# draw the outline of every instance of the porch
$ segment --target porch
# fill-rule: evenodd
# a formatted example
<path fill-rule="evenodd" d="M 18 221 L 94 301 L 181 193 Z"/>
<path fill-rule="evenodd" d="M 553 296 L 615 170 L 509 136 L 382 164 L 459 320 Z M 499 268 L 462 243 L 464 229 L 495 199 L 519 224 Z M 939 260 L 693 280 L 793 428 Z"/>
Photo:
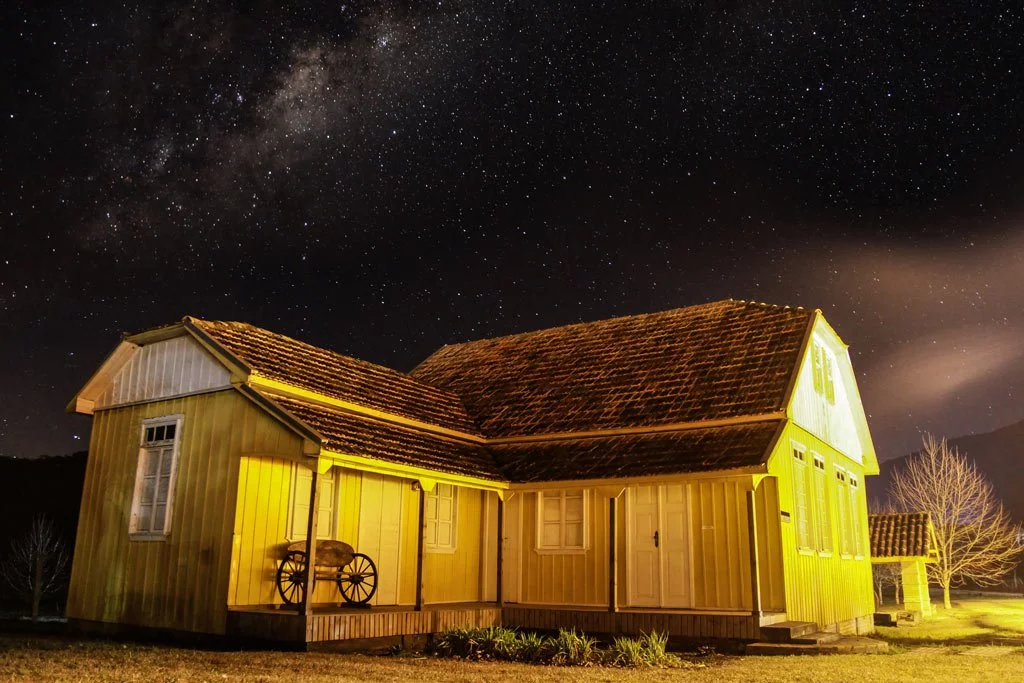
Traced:
<path fill-rule="evenodd" d="M 433 634 L 454 628 L 502 625 L 533 630 L 579 629 L 589 634 L 637 634 L 654 630 L 680 638 L 758 640 L 761 627 L 786 620 L 786 613 L 756 613 L 737 611 L 630 609 L 612 612 L 598 607 L 564 607 L 547 605 L 499 604 L 493 603 L 460 603 L 428 605 L 419 610 L 412 606 L 387 606 L 367 608 L 332 605 L 314 605 L 309 615 L 302 615 L 296 609 L 270 605 L 229 608 L 226 629 L 229 637 L 247 640 L 296 645 Z"/>
<path fill-rule="evenodd" d="M 304 615 L 294 608 L 272 605 L 258 606 L 228 607 L 226 635 L 232 638 L 279 643 L 304 644 L 431 634 L 459 627 L 486 627 L 502 623 L 502 608 L 494 603 L 455 603 L 425 606 L 419 610 L 412 606 L 377 606 L 369 608 L 333 605 L 314 605 L 310 613 Z"/>

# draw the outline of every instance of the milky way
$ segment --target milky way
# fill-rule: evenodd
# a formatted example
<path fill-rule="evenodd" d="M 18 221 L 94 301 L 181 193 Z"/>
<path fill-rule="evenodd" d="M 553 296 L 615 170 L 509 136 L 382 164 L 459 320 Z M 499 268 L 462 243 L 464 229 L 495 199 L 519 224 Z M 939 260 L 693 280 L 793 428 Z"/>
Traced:
<path fill-rule="evenodd" d="M 538 2 L 424 2 L 238 3 L 5 3 L 3 154 L 0 160 L 0 449 L 2 455 L 66 452 L 83 446 L 88 420 L 63 415 L 62 406 L 116 343 L 120 334 L 192 315 L 248 321 L 356 356 L 404 369 L 446 342 L 733 297 L 820 308 L 849 344 L 880 455 L 895 456 L 914 446 L 922 429 L 950 435 L 992 429 L 1024 417 L 1024 202 L 1024 46 L 1024 18 L 1015 3 L 919 3 L 893 8 L 832 3 Z"/>

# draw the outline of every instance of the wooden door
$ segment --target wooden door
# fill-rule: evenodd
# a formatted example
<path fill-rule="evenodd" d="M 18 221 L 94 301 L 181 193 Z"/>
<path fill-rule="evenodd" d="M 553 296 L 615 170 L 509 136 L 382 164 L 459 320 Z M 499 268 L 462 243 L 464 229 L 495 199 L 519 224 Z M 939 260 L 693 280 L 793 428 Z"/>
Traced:
<path fill-rule="evenodd" d="M 502 539 L 503 544 L 502 559 L 502 591 L 504 600 L 511 603 L 517 603 L 521 601 L 521 566 L 522 561 L 521 548 L 521 539 L 523 531 L 523 516 L 522 501 L 524 494 L 519 493 L 507 497 L 504 510 L 504 521 L 505 527 Z"/>
<path fill-rule="evenodd" d="M 691 587 L 691 565 L 689 531 L 689 504 L 686 484 L 635 486 L 629 490 L 629 535 L 627 551 L 629 555 L 628 568 L 629 602 L 631 606 L 684 608 L 692 606 Z"/>
<path fill-rule="evenodd" d="M 378 574 L 378 588 L 370 604 L 379 605 L 398 605 L 399 594 L 401 530 L 403 491 L 402 481 L 396 478 L 363 472 L 362 477 L 359 522 L 359 537 L 355 550 L 368 556 L 375 562 Z"/>
<path fill-rule="evenodd" d="M 660 558 L 655 536 L 659 526 L 658 486 L 637 486 L 630 490 L 629 506 L 630 526 L 630 550 L 629 603 L 635 606 L 659 606 L 661 597 Z"/>
<path fill-rule="evenodd" d="M 689 535 L 689 514 L 686 484 L 672 484 L 659 487 L 661 512 L 660 541 L 662 588 L 661 606 L 679 608 L 692 606 L 690 586 L 691 582 L 691 565 Z"/>

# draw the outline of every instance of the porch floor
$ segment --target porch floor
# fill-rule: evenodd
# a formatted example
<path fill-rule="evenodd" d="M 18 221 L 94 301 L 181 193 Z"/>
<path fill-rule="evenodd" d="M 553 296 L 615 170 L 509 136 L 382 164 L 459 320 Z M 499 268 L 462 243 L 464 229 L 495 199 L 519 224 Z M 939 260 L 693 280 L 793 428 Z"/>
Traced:
<path fill-rule="evenodd" d="M 314 604 L 308 620 L 293 607 L 270 605 L 228 607 L 227 630 L 228 636 L 292 643 L 310 643 L 437 633 L 456 627 L 471 626 L 484 627 L 502 623 L 501 608 L 494 603 L 452 603 L 425 605 L 421 611 L 410 605 L 359 607 L 341 604 Z"/>

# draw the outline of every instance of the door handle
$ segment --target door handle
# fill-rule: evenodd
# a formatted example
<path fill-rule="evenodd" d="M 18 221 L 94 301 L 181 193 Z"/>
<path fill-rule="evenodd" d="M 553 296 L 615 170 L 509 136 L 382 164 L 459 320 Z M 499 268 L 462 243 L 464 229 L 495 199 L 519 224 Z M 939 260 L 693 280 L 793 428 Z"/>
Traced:
<path fill-rule="evenodd" d="M 654 533 L 653 537 L 655 548 L 659 547 L 659 532 L 656 530 Z"/>

